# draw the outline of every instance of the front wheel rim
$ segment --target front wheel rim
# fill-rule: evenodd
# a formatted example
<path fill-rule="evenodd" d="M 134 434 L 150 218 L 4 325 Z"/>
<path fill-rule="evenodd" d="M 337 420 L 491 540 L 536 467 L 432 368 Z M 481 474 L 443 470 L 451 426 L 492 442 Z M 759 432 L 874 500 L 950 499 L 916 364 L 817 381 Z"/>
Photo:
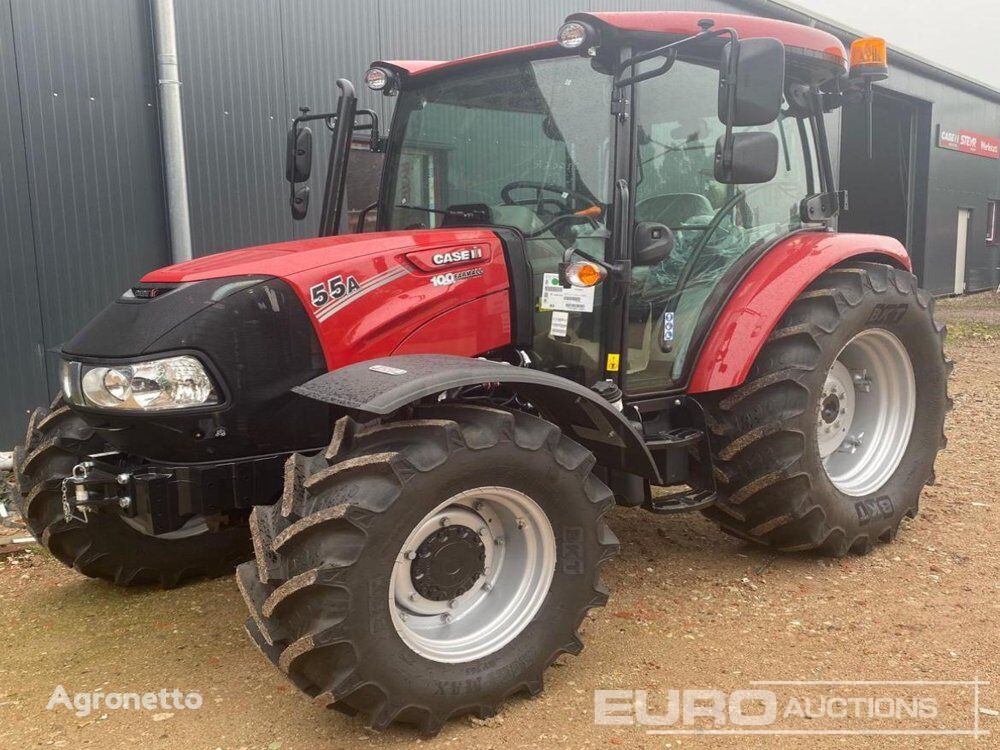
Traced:
<path fill-rule="evenodd" d="M 817 441 L 824 468 L 832 484 L 845 495 L 864 496 L 877 491 L 892 477 L 899 465 L 909 443 L 916 411 L 916 384 L 912 363 L 905 347 L 898 337 L 884 329 L 873 328 L 860 332 L 845 345 L 828 372 L 817 410 Z"/>
<path fill-rule="evenodd" d="M 553 579 L 556 560 L 555 534 L 543 509 L 526 494 L 506 487 L 481 487 L 454 495 L 426 515 L 407 537 L 394 562 L 389 591 L 389 610 L 397 633 L 410 649 L 429 660 L 446 663 L 468 662 L 497 652 L 517 637 L 533 619 L 546 598 Z"/>

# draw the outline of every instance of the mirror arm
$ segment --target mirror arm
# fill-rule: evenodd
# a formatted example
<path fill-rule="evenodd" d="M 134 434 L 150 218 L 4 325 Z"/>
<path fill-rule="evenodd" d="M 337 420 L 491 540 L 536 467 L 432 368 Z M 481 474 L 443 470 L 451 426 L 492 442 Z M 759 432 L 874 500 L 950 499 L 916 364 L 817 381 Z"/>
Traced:
<path fill-rule="evenodd" d="M 677 48 L 694 41 L 725 36 L 729 36 L 734 43 L 739 38 L 735 29 L 729 28 L 711 29 L 711 25 L 707 19 L 698 23 L 706 30 L 662 46 L 637 54 L 626 60 L 619 67 L 617 76 L 621 76 L 624 71 L 648 60 L 658 57 L 665 57 L 664 62 L 655 70 L 633 75 L 626 78 L 617 78 L 613 84 L 615 88 L 620 88 L 661 75 L 670 69 L 677 57 Z"/>

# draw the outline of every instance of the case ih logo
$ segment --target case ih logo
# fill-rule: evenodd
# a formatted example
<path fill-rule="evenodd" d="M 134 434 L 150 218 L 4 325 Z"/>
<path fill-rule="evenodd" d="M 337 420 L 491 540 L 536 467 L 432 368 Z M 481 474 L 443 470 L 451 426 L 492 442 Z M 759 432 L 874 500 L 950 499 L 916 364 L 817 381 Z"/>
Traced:
<path fill-rule="evenodd" d="M 962 130 L 954 130 L 939 124 L 938 147 L 993 159 L 1000 159 L 1000 140 L 980 134 Z"/>
<path fill-rule="evenodd" d="M 462 249 L 439 252 L 432 255 L 431 260 L 435 266 L 442 266 L 460 263 L 467 263 L 476 260 L 482 259 L 484 255 L 482 247 L 476 246 Z"/>

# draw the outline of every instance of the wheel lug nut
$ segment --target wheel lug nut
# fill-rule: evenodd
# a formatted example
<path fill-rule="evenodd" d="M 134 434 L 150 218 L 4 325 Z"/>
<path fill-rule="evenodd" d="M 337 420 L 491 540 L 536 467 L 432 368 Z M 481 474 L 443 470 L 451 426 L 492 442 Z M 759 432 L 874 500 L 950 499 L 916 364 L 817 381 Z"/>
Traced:
<path fill-rule="evenodd" d="M 412 560 L 416 558 L 416 552 L 412 551 L 407 551 L 404 553 L 404 557 L 408 560 Z"/>
<path fill-rule="evenodd" d="M 487 592 L 491 591 L 493 587 L 491 583 L 487 581 L 482 586 L 482 590 Z"/>
<path fill-rule="evenodd" d="M 418 594 L 415 592 L 411 592 L 408 596 L 409 601 L 416 601 L 418 598 Z"/>
<path fill-rule="evenodd" d="M 440 521 L 440 525 L 443 527 L 449 525 L 449 519 L 447 516 L 443 516 Z"/>
<path fill-rule="evenodd" d="M 523 529 L 527 526 L 527 522 L 526 520 L 522 518 L 518 518 L 516 522 L 518 530 L 519 529 Z"/>
<path fill-rule="evenodd" d="M 480 527 L 477 531 L 478 535 L 481 536 L 485 536 L 487 533 L 487 529 L 484 527 Z"/>
<path fill-rule="evenodd" d="M 481 500 L 477 500 L 473 505 L 474 509 L 478 511 L 483 509 L 485 503 Z"/>
<path fill-rule="evenodd" d="M 446 624 L 450 624 L 452 622 L 453 618 L 451 614 L 449 613 L 444 613 L 441 617 L 442 622 Z"/>
<path fill-rule="evenodd" d="M 457 608 L 458 604 L 458 600 L 456 599 L 451 599 L 448 604 L 449 608 L 453 609 Z"/>
<path fill-rule="evenodd" d="M 496 537 L 495 542 L 496 546 L 503 546 L 504 542 L 504 538 L 502 537 Z"/>

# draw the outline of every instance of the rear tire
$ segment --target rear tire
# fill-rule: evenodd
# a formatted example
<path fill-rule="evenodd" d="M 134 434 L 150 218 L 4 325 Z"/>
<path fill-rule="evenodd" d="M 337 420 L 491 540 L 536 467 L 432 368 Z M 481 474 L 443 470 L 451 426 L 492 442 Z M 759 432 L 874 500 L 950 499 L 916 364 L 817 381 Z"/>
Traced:
<path fill-rule="evenodd" d="M 578 653 L 582 647 L 577 631 L 588 609 L 605 604 L 607 595 L 598 577 L 600 565 L 617 550 L 617 540 L 601 519 L 614 502 L 610 491 L 592 475 L 593 456 L 546 421 L 525 414 L 475 406 L 440 406 L 419 412 L 419 419 L 362 426 L 341 418 L 326 455 L 289 458 L 282 504 L 255 509 L 251 521 L 257 563 L 240 565 L 237 578 L 251 613 L 246 629 L 263 653 L 319 705 L 366 715 L 370 726 L 381 731 L 394 722 L 416 725 L 426 734 L 436 734 L 450 717 L 471 713 L 483 718 L 494 715 L 506 698 L 521 691 L 534 695 L 542 690 L 542 672 L 562 653 Z M 464 609 L 455 602 L 485 590 L 487 598 L 502 590 L 482 586 L 490 572 L 488 551 L 484 568 L 460 579 L 472 582 L 453 593 L 419 586 L 416 561 L 408 568 L 414 533 L 427 526 L 429 514 L 447 512 L 440 529 L 455 529 L 477 549 L 479 536 L 491 540 L 486 528 L 472 529 L 486 518 L 491 499 L 475 504 L 475 496 L 496 496 L 520 497 L 527 524 L 550 526 L 554 548 L 533 615 L 528 594 L 521 600 L 481 599 L 479 606 L 498 613 L 496 633 L 501 632 L 501 612 L 525 615 L 518 627 L 477 650 L 475 630 L 461 647 L 448 635 L 484 609 Z M 414 638 L 399 615 L 408 622 L 454 595 L 455 615 L 440 613 L 444 625 L 421 620 L 429 639 Z M 505 555 L 522 542 L 515 538 L 506 542 Z M 499 558 L 498 569 L 518 558 Z M 404 585 L 403 607 L 395 590 Z M 420 547 L 414 559 L 431 556 Z"/>
<path fill-rule="evenodd" d="M 34 538 L 62 563 L 89 577 L 106 580 L 120 586 L 158 584 L 165 588 L 172 588 L 191 578 L 220 576 L 231 572 L 237 564 L 250 556 L 249 532 L 245 522 L 181 538 L 168 539 L 147 535 L 130 526 L 116 512 L 89 512 L 87 524 L 76 519 L 66 522 L 62 508 L 61 483 L 72 471 L 73 467 L 91 455 L 108 449 L 93 429 L 68 407 L 57 400 L 51 410 L 39 408 L 31 416 L 24 444 L 14 449 L 15 473 L 20 511 Z"/>
<path fill-rule="evenodd" d="M 709 417 L 719 500 L 705 513 L 730 534 L 785 551 L 812 550 L 835 556 L 868 552 L 879 541 L 892 541 L 903 518 L 916 516 L 922 487 L 933 480 L 936 453 L 947 444 L 942 428 L 950 402 L 946 384 L 952 366 L 942 353 L 946 327 L 934 322 L 932 296 L 917 287 L 914 275 L 880 264 L 859 262 L 853 267 L 837 267 L 822 275 L 791 305 L 761 350 L 744 384 L 733 390 L 699 397 Z M 883 383 L 876 374 L 871 384 L 860 370 L 847 370 L 855 341 L 886 352 Z M 905 435 L 893 451 L 893 440 L 872 440 L 873 436 Z M 884 406 L 886 422 L 880 422 L 870 410 Z M 848 442 L 830 441 L 830 433 L 842 432 Z M 885 426 L 898 417 L 900 424 L 895 432 Z"/>

